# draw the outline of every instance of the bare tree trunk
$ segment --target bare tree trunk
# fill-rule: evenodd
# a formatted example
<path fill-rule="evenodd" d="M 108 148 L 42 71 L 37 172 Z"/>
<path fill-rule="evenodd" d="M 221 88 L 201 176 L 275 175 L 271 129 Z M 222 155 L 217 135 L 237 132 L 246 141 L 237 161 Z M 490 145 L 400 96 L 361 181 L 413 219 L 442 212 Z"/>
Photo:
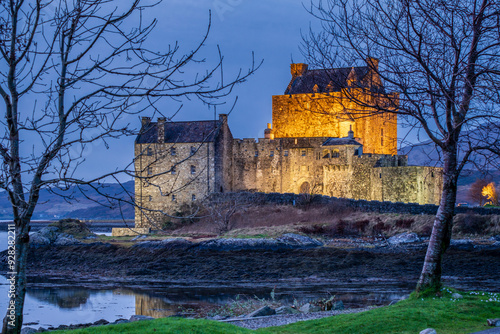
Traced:
<path fill-rule="evenodd" d="M 25 219 L 17 219 L 15 222 L 16 240 L 15 247 L 15 261 L 13 270 L 9 269 L 8 277 L 9 281 L 14 283 L 15 291 L 9 291 L 9 306 L 7 312 L 5 319 L 4 317 L 2 332 L 4 334 L 17 334 L 21 332 L 23 321 L 23 309 L 26 292 L 26 277 L 27 259 L 29 248 L 29 220 Z M 13 293 L 13 297 L 10 297 L 11 293 Z"/>
<path fill-rule="evenodd" d="M 421 292 L 428 290 L 436 292 L 441 288 L 441 273 L 442 257 L 450 244 L 453 219 L 456 199 L 457 187 L 457 174 L 456 151 L 450 150 L 444 152 L 443 185 L 442 196 L 439 208 L 435 218 L 433 228 L 428 247 L 422 271 L 417 286 L 416 291 Z"/>

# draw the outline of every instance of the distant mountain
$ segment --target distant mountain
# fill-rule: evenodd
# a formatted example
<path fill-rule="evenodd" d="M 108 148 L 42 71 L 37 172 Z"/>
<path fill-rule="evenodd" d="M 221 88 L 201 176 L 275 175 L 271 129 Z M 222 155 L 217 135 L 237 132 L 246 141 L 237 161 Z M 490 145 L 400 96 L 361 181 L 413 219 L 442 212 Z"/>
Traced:
<path fill-rule="evenodd" d="M 134 209 L 132 205 L 123 203 L 120 208 L 117 202 L 110 203 L 101 195 L 95 190 L 90 187 L 80 189 L 74 186 L 65 191 L 56 190 L 52 191 L 45 189 L 40 190 L 40 198 L 33 217 L 34 220 L 43 219 L 51 220 L 63 218 L 94 219 L 134 219 Z M 99 189 L 103 193 L 118 198 L 131 198 L 127 193 L 134 194 L 134 181 L 129 181 L 122 184 L 109 183 L 101 185 Z M 5 191 L 0 194 L 0 219 L 12 219 L 12 208 Z"/>

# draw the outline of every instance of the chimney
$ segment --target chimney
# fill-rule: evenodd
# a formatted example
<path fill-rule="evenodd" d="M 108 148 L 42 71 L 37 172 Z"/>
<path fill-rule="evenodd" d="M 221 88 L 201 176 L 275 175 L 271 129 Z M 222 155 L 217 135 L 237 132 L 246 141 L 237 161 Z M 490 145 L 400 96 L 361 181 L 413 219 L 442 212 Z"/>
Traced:
<path fill-rule="evenodd" d="M 351 139 L 354 139 L 354 132 L 352 130 L 352 125 L 350 125 L 350 130 L 348 131 L 348 135 L 347 137 Z"/>
<path fill-rule="evenodd" d="M 264 131 L 264 138 L 267 139 L 274 140 L 274 131 L 272 129 L 271 123 L 267 123 L 267 127 Z"/>
<path fill-rule="evenodd" d="M 367 57 L 366 60 L 368 67 L 373 70 L 378 71 L 378 67 L 379 61 L 377 58 L 371 57 Z"/>
<path fill-rule="evenodd" d="M 151 118 L 149 117 L 142 117 L 141 119 L 141 123 L 142 127 L 144 127 L 150 123 L 151 122 Z"/>
<path fill-rule="evenodd" d="M 307 72 L 308 66 L 307 64 L 301 63 L 297 63 L 295 64 L 291 64 L 291 73 L 292 77 L 294 77 L 301 76 Z"/>
<path fill-rule="evenodd" d="M 158 142 L 159 143 L 161 144 L 165 142 L 165 124 L 166 118 L 164 117 L 159 117 L 158 120 L 157 124 Z"/>
<path fill-rule="evenodd" d="M 228 116 L 227 114 L 219 114 L 219 121 L 223 124 L 227 124 L 227 120 Z"/>

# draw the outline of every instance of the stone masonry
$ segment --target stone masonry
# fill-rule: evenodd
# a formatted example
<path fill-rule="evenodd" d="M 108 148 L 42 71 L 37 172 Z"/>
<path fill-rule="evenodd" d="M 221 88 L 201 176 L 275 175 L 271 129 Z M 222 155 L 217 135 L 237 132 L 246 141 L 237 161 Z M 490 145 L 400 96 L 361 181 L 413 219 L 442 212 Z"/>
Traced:
<path fill-rule="evenodd" d="M 305 193 L 364 200 L 429 204 L 439 204 L 442 179 L 441 168 L 421 166 L 408 166 L 407 156 L 397 156 L 397 115 L 392 113 L 377 113 L 362 102 L 394 103 L 393 109 L 397 111 L 397 93 L 386 94 L 376 71 L 378 60 L 369 57 L 366 67 L 360 67 L 320 70 L 308 70 L 307 64 L 291 64 L 292 79 L 283 95 L 273 96 L 273 125 L 269 124 L 261 139 L 234 139 L 227 124 L 227 116 L 222 114 L 215 121 L 167 122 L 163 117 L 154 122 L 143 116 L 141 131 L 135 142 L 135 194 L 137 202 L 135 227 L 156 229 L 178 211 L 184 211 L 184 206 L 198 203 L 211 193 L 250 191 L 269 193 Z"/>

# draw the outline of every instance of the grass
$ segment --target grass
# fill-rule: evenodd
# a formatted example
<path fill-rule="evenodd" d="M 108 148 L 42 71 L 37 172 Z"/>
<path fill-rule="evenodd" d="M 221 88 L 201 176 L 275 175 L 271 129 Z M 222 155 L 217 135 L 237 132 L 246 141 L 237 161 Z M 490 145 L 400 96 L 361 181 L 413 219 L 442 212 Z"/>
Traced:
<path fill-rule="evenodd" d="M 391 306 L 380 308 L 357 314 L 347 314 L 315 320 L 300 322 L 284 326 L 261 329 L 257 333 L 333 333 L 337 334 L 350 333 L 362 334 L 367 333 L 371 334 L 384 333 L 417 333 L 427 328 L 434 328 L 438 333 L 443 334 L 447 333 L 451 334 L 470 333 L 487 329 L 485 321 L 489 318 L 496 318 L 500 313 L 500 294 L 478 293 L 462 293 L 463 299 L 451 299 L 451 290 L 445 289 L 443 298 L 416 298 L 415 296 Z"/>
<path fill-rule="evenodd" d="M 65 333 L 78 334 L 110 334 L 119 333 L 136 334 L 159 333 L 167 333 L 171 334 L 184 333 L 195 334 L 202 333 L 241 334 L 254 333 L 253 331 L 235 326 L 230 324 L 201 319 L 194 320 L 178 318 L 165 318 L 152 321 L 140 321 L 131 323 L 93 327 L 89 328 L 70 331 L 55 331 L 50 333 L 59 334 Z"/>
<path fill-rule="evenodd" d="M 462 293 L 463 299 L 452 299 L 451 294 L 456 291 L 444 289 L 441 297 L 434 297 L 420 298 L 413 296 L 394 305 L 354 314 L 346 314 L 314 320 L 299 322 L 284 326 L 265 328 L 253 331 L 237 327 L 230 324 L 213 321 L 170 318 L 116 325 L 96 327 L 72 331 L 57 331 L 53 334 L 69 333 L 73 334 L 108 333 L 224 333 L 247 333 L 266 334 L 287 333 L 308 334 L 333 333 L 337 334 L 350 333 L 362 334 L 395 333 L 417 333 L 427 328 L 434 328 L 439 334 L 452 334 L 469 333 L 486 329 L 486 318 L 497 318 L 500 314 L 500 294 L 477 292 Z"/>

